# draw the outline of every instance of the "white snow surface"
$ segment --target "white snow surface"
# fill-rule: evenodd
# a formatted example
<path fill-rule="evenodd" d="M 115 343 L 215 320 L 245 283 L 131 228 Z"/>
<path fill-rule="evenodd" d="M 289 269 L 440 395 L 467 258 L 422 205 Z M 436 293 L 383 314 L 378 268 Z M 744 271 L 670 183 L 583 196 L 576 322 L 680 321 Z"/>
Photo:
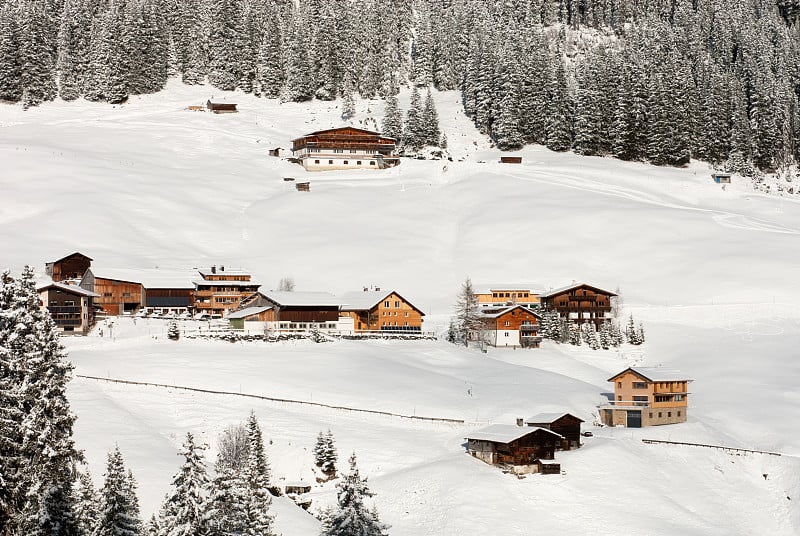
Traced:
<path fill-rule="evenodd" d="M 84 338 L 64 338 L 77 374 L 249 394 L 410 415 L 463 419 L 465 424 L 430 422 L 288 402 L 74 378 L 68 395 L 78 418 L 75 431 L 97 485 L 101 482 L 107 452 L 117 443 L 138 481 L 144 516 L 156 511 L 180 462 L 176 451 L 188 430 L 209 444 L 208 463 L 213 466 L 218 433 L 255 411 L 263 427 L 276 483 L 315 479 L 312 449 L 319 431 L 333 430 L 343 471 L 353 450 L 376 495 L 373 500 L 392 535 L 530 534 L 793 535 L 800 532 L 800 390 L 798 284 L 800 208 L 795 200 L 758 195 L 741 178 L 722 191 L 702 162 L 681 170 L 552 152 L 538 146 L 523 149 L 523 165 L 506 165 L 462 113 L 457 92 L 435 94 L 453 162 L 403 159 L 400 167 L 382 171 L 309 172 L 266 152 L 307 132 L 340 125 L 338 103 L 285 103 L 174 83 L 159 95 L 134 97 L 124 106 L 56 102 L 26 111 L 14 106 L 0 105 L 0 266 L 16 271 L 80 251 L 108 269 L 183 272 L 216 264 L 247 271 L 270 288 L 289 275 L 299 288 L 341 293 L 366 286 L 403 289 L 426 314 L 425 330 L 444 331 L 458 290 L 466 275 L 477 281 L 538 281 L 548 289 L 580 281 L 622 292 L 625 310 L 645 325 L 647 343 L 604 352 L 546 342 L 540 350 L 489 349 L 487 354 L 437 341 L 368 341 L 236 343 L 191 339 L 167 340 L 165 320 L 121 318 Z M 594 432 L 581 449 L 555 455 L 565 474 L 515 478 L 466 455 L 463 444 L 470 431 L 543 412 L 570 412 Z M 675 368 L 692 378 L 688 423 L 641 429 L 593 428 L 594 412 L 612 387 L 607 378 L 629 366 Z M 286 536 L 318 534 L 319 522 L 283 497 L 273 502 L 277 530 Z M 734 455 L 714 449 L 643 444 L 642 437 L 782 452 L 784 456 Z M 359 101 L 355 125 L 373 129 L 383 119 L 381 101 Z M 239 103 L 239 114 L 217 115 L 184 110 L 211 98 Z M 312 513 L 335 502 L 335 481 L 312 488 Z M 311 192 L 298 192 L 285 176 L 311 182 Z M 208 324 L 180 321 L 184 331 Z"/>

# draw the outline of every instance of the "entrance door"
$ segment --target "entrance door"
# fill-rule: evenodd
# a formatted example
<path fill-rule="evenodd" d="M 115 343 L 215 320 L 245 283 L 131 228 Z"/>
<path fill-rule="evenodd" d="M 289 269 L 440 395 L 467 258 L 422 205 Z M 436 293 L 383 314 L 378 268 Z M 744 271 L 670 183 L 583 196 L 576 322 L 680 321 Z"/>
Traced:
<path fill-rule="evenodd" d="M 641 428 L 641 411 L 627 411 L 627 427 L 632 428 Z"/>

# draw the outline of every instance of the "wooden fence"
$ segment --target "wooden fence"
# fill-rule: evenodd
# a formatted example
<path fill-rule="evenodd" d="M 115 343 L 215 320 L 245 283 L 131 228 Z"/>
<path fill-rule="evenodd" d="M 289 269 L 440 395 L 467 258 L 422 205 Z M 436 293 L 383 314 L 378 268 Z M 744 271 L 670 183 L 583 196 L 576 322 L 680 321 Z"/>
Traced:
<path fill-rule="evenodd" d="M 730 447 L 718 445 L 701 444 L 697 443 L 681 442 L 663 440 L 645 439 L 643 437 L 642 442 L 649 444 L 666 444 L 698 447 L 711 448 L 717 449 L 732 453 L 751 453 L 778 456 L 782 456 L 781 453 L 757 450 L 746 449 Z"/>
<path fill-rule="evenodd" d="M 273 402 L 313 406 L 330 409 L 364 413 L 414 420 L 439 423 L 458 424 L 465 424 L 464 419 L 458 419 L 409 415 L 384 411 L 364 409 L 299 400 L 264 396 L 246 393 L 214 390 L 166 384 L 125 380 L 78 374 L 74 375 L 79 378 L 122 384 L 165 388 L 210 394 L 236 396 L 256 399 Z"/>

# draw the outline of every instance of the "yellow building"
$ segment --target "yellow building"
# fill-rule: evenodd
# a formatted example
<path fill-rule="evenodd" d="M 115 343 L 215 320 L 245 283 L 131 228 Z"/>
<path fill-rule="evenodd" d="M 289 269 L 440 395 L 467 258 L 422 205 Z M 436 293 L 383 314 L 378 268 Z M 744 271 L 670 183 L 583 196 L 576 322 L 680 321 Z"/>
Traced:
<path fill-rule="evenodd" d="M 614 400 L 600 407 L 601 422 L 609 426 L 624 426 L 632 428 L 686 422 L 688 407 L 688 384 L 691 380 L 678 371 L 664 368 L 630 367 L 607 380 L 614 383 Z"/>
<path fill-rule="evenodd" d="M 475 285 L 474 291 L 480 307 L 493 307 L 511 305 L 521 305 L 525 307 L 537 309 L 540 305 L 540 294 L 545 290 L 538 285 L 520 284 L 493 284 L 489 285 Z"/>
<path fill-rule="evenodd" d="M 352 292 L 342 295 L 343 306 L 340 311 L 341 316 L 353 317 L 355 332 L 376 331 L 405 332 L 421 333 L 424 313 L 401 295 L 395 291 L 382 291 L 378 289 L 366 289 L 362 292 Z"/>

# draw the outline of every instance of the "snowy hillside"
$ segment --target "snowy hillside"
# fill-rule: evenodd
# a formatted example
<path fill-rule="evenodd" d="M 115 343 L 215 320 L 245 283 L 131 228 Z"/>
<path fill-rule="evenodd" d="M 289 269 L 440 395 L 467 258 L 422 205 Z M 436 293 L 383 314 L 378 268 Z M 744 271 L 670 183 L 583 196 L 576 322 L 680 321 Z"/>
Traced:
<path fill-rule="evenodd" d="M 336 103 L 289 104 L 201 87 L 175 85 L 157 96 L 133 97 L 127 105 L 55 102 L 26 111 L 8 106 L 0 108 L 0 266 L 17 270 L 80 250 L 101 267 L 179 271 L 216 263 L 250 270 L 265 288 L 274 288 L 282 277 L 293 276 L 298 289 L 341 293 L 370 285 L 395 288 L 426 312 L 426 329 L 443 331 L 461 281 L 534 281 L 551 288 L 579 279 L 622 292 L 626 312 L 645 322 L 646 345 L 605 352 L 546 343 L 540 351 L 491 350 L 485 355 L 441 342 L 227 343 L 165 338 L 166 326 L 156 320 L 117 320 L 112 339 L 94 336 L 65 340 L 78 374 L 229 391 L 422 416 L 464 419 L 465 425 L 433 423 L 292 404 L 75 378 L 70 387 L 78 440 L 99 483 L 108 449 L 118 443 L 139 483 L 143 513 L 155 512 L 178 465 L 177 448 L 187 430 L 214 446 L 217 433 L 255 410 L 263 426 L 275 477 L 313 480 L 311 447 L 319 430 L 333 430 L 344 469 L 347 454 L 357 450 L 362 474 L 369 476 L 377 507 L 395 535 L 458 535 L 470 532 L 527 533 L 796 534 L 800 528 L 800 452 L 797 344 L 800 334 L 797 276 L 800 206 L 796 201 L 759 195 L 736 177 L 725 191 L 712 182 L 706 165 L 674 169 L 526 148 L 521 166 L 501 165 L 496 152 L 463 115 L 457 92 L 435 94 L 453 162 L 404 159 L 399 167 L 383 171 L 339 171 L 315 174 L 266 153 L 305 133 L 341 124 Z M 675 366 L 691 376 L 689 423 L 649 429 L 597 429 L 582 450 L 556 454 L 566 475 L 515 479 L 464 454 L 464 434 L 487 422 L 508 422 L 543 411 L 570 411 L 590 423 L 612 374 L 631 364 Z M 317 533 L 317 521 L 281 500 L 275 504 L 277 528 L 286 536 Z M 790 456 L 732 456 L 716 450 L 642 444 L 641 437 L 726 445 L 781 452 Z M 214 99 L 239 103 L 240 114 L 224 115 L 185 111 L 186 106 L 204 103 L 213 93 Z M 383 119 L 381 101 L 359 101 L 355 124 L 370 128 Z M 331 484 L 313 490 L 314 510 L 336 500 Z M 298 192 L 286 177 L 311 182 L 311 192 Z"/>

